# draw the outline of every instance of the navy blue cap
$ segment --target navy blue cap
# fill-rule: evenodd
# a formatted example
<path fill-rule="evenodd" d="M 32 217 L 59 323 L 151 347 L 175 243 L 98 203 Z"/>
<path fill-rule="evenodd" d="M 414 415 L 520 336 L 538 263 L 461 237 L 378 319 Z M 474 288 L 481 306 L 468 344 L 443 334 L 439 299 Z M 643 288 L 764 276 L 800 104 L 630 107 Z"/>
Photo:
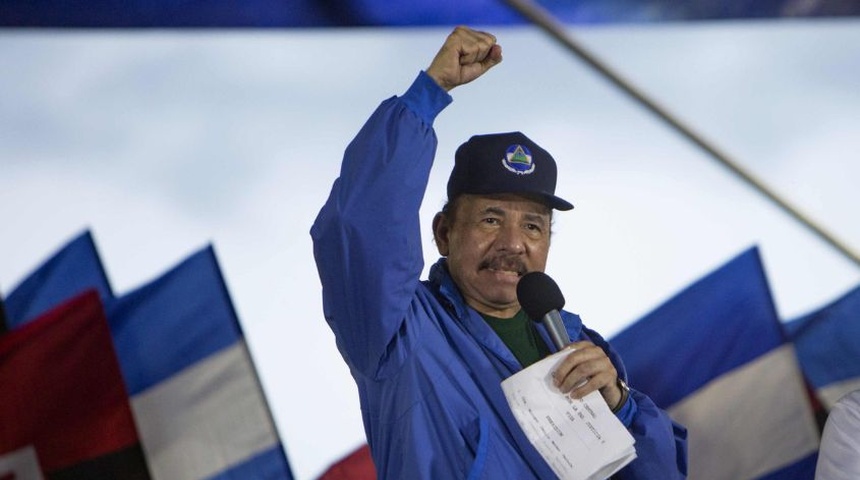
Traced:
<path fill-rule="evenodd" d="M 521 194 L 536 197 L 549 207 L 559 210 L 570 210 L 574 205 L 554 195 L 557 181 L 557 166 L 552 156 L 546 151 L 520 132 L 474 135 L 458 148 L 455 155 L 455 164 L 448 182 L 447 191 L 449 201 L 462 194 Z"/>

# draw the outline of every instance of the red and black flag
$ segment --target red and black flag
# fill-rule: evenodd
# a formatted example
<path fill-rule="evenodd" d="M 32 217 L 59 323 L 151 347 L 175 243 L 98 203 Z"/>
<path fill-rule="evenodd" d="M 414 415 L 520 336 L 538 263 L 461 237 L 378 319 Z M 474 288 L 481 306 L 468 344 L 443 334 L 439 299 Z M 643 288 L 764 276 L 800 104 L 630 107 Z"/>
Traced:
<path fill-rule="evenodd" d="M 103 479 L 136 480 L 150 478 L 107 322 L 98 294 L 94 291 L 89 291 L 62 304 L 22 326 L 0 337 L 0 467 L 0 479 Z"/>

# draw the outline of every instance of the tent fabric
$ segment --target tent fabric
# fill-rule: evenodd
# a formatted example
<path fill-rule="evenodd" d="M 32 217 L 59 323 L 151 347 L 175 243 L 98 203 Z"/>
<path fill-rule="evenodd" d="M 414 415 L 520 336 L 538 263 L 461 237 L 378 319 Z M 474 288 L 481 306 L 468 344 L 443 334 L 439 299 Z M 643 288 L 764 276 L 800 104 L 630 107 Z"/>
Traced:
<path fill-rule="evenodd" d="M 416 0 L 408 2 L 392 2 L 384 0 L 345 0 L 338 2 L 327 0 L 249 0 L 238 2 L 227 0 L 211 0 L 204 2 L 181 2 L 164 0 L 4 0 L 0 15 L 0 26 L 87 28 L 315 28 L 335 27 L 469 25 L 515 25 L 527 22 L 502 0 Z M 791 0 L 729 0 L 718 2 L 700 0 L 681 3 L 670 0 L 590 0 L 575 2 L 560 0 L 545 0 L 539 4 L 564 22 L 570 24 L 632 23 L 694 20 L 751 19 L 789 17 L 855 16 L 860 14 L 860 4 L 852 0 L 820 0 L 813 2 L 799 2 Z"/>

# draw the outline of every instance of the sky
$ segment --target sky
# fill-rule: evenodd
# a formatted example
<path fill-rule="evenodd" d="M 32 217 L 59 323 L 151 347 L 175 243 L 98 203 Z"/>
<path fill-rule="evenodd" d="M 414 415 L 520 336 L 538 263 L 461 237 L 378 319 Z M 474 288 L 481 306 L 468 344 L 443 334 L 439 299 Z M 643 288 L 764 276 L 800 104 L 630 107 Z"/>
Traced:
<path fill-rule="evenodd" d="M 321 314 L 321 289 L 313 261 L 309 229 L 336 176 L 344 148 L 381 100 L 402 93 L 434 56 L 451 27 L 410 29 L 137 31 L 0 30 L 0 211 L 4 220 L 0 242 L 0 291 L 6 293 L 51 253 L 84 229 L 91 229 L 117 295 L 149 281 L 207 243 L 213 243 L 296 478 L 312 479 L 332 462 L 364 442 L 356 390 Z M 456 147 L 473 134 L 521 130 L 553 154 L 559 165 L 559 194 L 577 207 L 556 216 L 548 269 L 567 299 L 567 309 L 581 314 L 586 324 L 609 337 L 750 246 L 759 246 L 779 315 L 786 321 L 818 308 L 860 283 L 860 267 L 842 256 L 533 27 L 488 28 L 503 46 L 504 61 L 483 78 L 452 91 L 454 102 L 435 121 L 440 146 L 422 211 L 426 264 L 438 258 L 428 225 L 444 201 L 444 187 Z M 859 250 L 860 167 L 860 25 L 857 21 L 775 20 L 769 21 L 676 23 L 575 28 L 570 33 L 596 55 L 855 251 Z"/>

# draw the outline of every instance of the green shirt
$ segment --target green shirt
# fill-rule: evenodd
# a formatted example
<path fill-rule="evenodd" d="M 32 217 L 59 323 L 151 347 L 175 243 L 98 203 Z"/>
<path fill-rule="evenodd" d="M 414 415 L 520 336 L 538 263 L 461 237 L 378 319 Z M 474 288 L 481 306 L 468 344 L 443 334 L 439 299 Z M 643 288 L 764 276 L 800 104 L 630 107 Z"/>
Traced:
<path fill-rule="evenodd" d="M 514 317 L 505 319 L 490 316 L 482 314 L 483 318 L 502 340 L 524 368 L 542 359 L 550 353 L 549 349 L 537 331 L 533 323 L 521 309 Z"/>

